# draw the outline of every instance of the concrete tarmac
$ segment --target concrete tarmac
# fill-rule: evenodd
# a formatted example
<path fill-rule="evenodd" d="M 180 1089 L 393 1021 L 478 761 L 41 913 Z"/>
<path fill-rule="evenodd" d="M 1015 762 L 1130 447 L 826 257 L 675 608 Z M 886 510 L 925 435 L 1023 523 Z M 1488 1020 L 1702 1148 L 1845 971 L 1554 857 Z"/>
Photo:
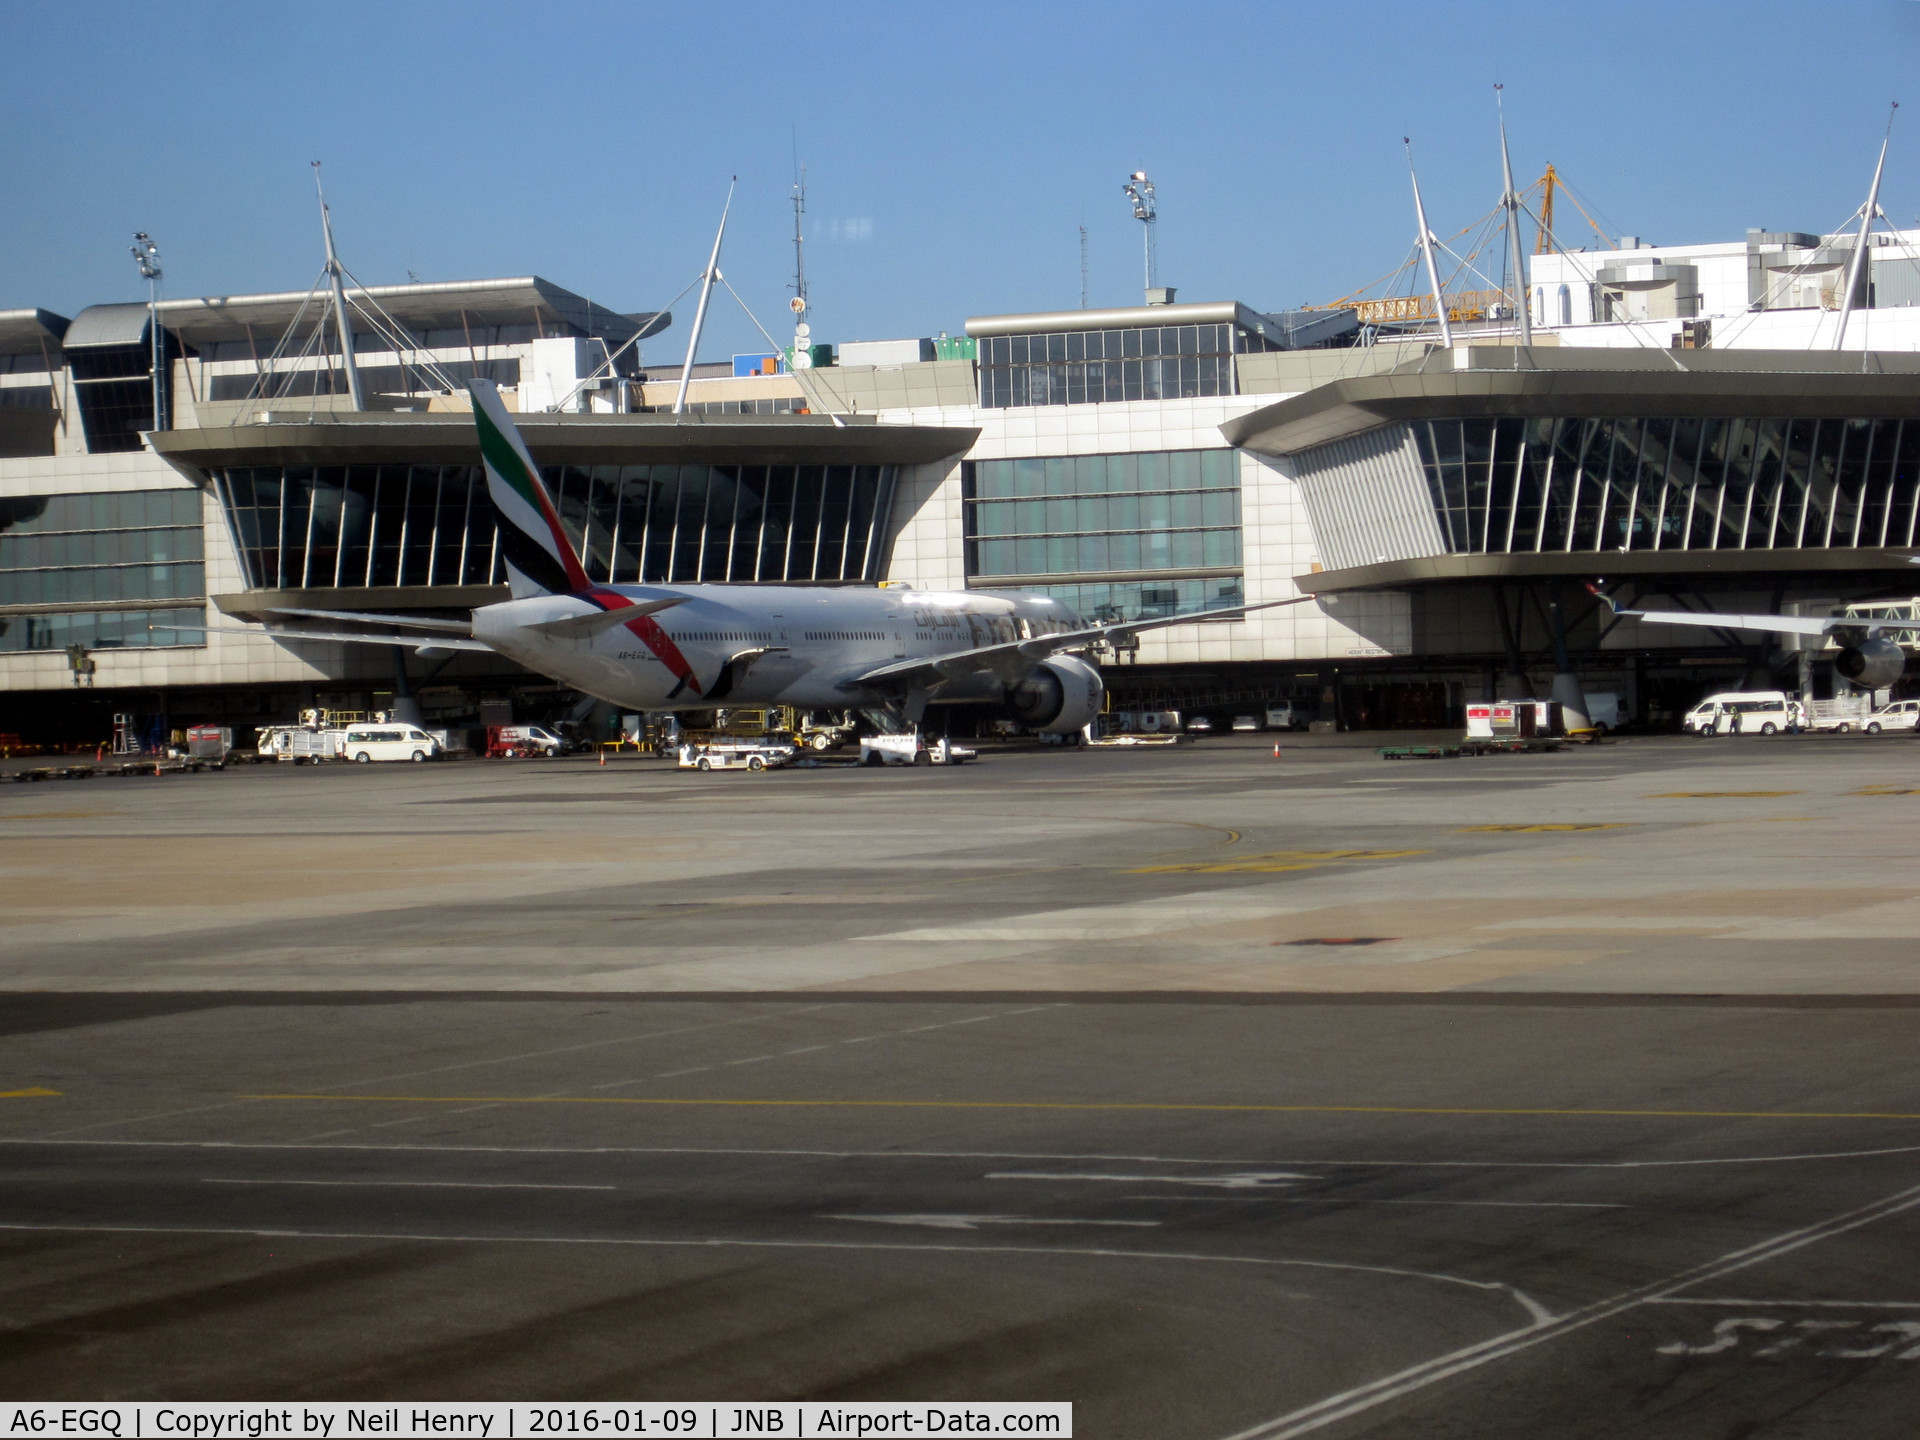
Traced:
<path fill-rule="evenodd" d="M 0 793 L 0 1395 L 12 1398 L 1072 1399 L 1081 1436 L 1905 1436 L 1920 1359 L 1920 1074 L 1910 738 L 1634 741 L 1553 755 L 1389 764 L 1350 747 L 1004 754 L 958 770 L 688 775 L 647 762 L 306 768 L 14 787 Z"/>

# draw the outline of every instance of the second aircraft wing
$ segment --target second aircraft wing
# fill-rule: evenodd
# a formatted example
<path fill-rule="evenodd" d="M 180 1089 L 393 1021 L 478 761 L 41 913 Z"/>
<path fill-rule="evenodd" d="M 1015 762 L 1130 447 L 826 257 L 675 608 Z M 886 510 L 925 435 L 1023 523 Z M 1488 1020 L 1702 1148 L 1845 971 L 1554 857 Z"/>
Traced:
<path fill-rule="evenodd" d="M 1083 629 L 982 646 L 940 655 L 895 661 L 866 671 L 842 682 L 842 688 L 851 689 L 882 682 L 906 682 L 918 676 L 932 683 L 954 680 L 987 670 L 1014 684 L 1050 655 L 1153 629 L 1238 617 L 1253 611 L 1299 604 L 1322 597 L 1307 595 L 1284 600 L 1142 620 L 1089 626 Z"/>

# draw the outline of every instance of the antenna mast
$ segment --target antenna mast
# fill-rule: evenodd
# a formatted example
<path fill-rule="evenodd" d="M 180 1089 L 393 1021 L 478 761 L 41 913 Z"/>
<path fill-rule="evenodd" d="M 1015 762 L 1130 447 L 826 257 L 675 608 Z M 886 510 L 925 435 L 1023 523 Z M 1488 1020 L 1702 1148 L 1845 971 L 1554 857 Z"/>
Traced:
<path fill-rule="evenodd" d="M 1080 309 L 1090 309 L 1089 262 L 1088 229 L 1082 223 L 1079 227 L 1080 251 Z"/>
<path fill-rule="evenodd" d="M 1154 185 L 1142 169 L 1133 173 L 1123 186 L 1123 192 L 1132 200 L 1134 217 L 1143 223 L 1144 241 L 1145 284 L 1150 304 L 1153 292 L 1157 287 L 1157 263 L 1156 240 L 1157 214 Z"/>
<path fill-rule="evenodd" d="M 1419 233 L 1419 242 L 1437 315 L 1443 344 L 1450 349 L 1453 344 L 1450 322 L 1437 269 L 1433 246 L 1434 237 L 1428 226 L 1411 154 L 1410 137 L 1403 137 L 1403 144 L 1406 148 Z"/>
<path fill-rule="evenodd" d="M 352 409 L 357 412 L 366 410 L 364 393 L 354 353 L 352 335 L 344 292 L 341 266 L 338 260 L 330 223 L 330 211 L 325 201 L 321 178 L 321 161 L 311 161 L 321 210 L 326 261 L 325 267 L 331 290 L 335 320 Z"/>
<path fill-rule="evenodd" d="M 1510 264 L 1512 269 L 1513 294 L 1516 299 L 1522 346 L 1530 348 L 1532 344 L 1531 310 L 1529 288 L 1523 261 L 1520 236 L 1520 201 L 1514 185 L 1501 99 L 1502 84 L 1495 84 L 1496 104 L 1498 110 L 1504 185 L 1502 204 L 1505 210 Z"/>
<path fill-rule="evenodd" d="M 1860 212 L 1861 222 L 1854 253 L 1848 268 L 1837 333 L 1832 348 L 1837 351 L 1842 348 L 1856 294 L 1865 265 L 1871 225 L 1878 209 L 1878 196 L 1890 135 L 1894 112 L 1898 110 L 1898 102 L 1892 102 L 1887 128 L 1866 201 Z"/>
<path fill-rule="evenodd" d="M 792 202 L 794 213 L 794 225 L 793 240 L 795 255 L 795 277 L 793 287 L 798 304 L 792 307 L 797 317 L 803 317 L 807 308 L 808 290 L 804 268 L 804 250 L 803 223 L 806 190 L 805 171 L 803 167 L 798 168 L 792 192 Z"/>
<path fill-rule="evenodd" d="M 738 176 L 731 178 L 728 195 L 707 266 L 702 278 L 702 287 L 672 414 L 679 415 L 684 413 L 691 375 L 714 283 L 720 278 L 718 263 L 733 192 Z"/>

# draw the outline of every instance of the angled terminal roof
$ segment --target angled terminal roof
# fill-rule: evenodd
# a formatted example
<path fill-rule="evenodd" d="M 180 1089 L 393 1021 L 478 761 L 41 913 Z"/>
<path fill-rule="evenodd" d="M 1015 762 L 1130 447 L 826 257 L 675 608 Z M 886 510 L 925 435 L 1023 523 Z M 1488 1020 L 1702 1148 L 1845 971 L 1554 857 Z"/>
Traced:
<path fill-rule="evenodd" d="M 671 322 L 670 312 L 619 313 L 536 276 L 347 288 L 347 298 L 368 297 L 410 330 L 459 329 L 464 324 L 508 324 L 538 322 L 559 329 L 562 325 L 618 343 L 664 330 Z M 159 307 L 162 323 L 189 345 L 248 338 L 249 327 L 256 340 L 283 332 L 310 297 L 308 291 L 161 300 Z"/>
<path fill-rule="evenodd" d="M 1230 443 L 1258 453 L 1285 456 L 1399 421 L 1490 416 L 1669 417 L 1920 418 L 1920 354 L 1887 352 L 1691 351 L 1472 347 L 1469 367 L 1456 364 L 1445 350 L 1389 373 L 1334 381 L 1231 420 L 1219 427 Z"/>
<path fill-rule="evenodd" d="M 882 424 L 868 416 L 786 415 L 769 416 L 527 413 L 514 418 L 535 460 L 544 464 L 923 464 L 964 453 L 978 437 L 978 428 Z M 420 463 L 477 463 L 480 454 L 471 416 L 464 413 L 308 412 L 268 410 L 259 423 L 157 432 L 149 436 L 155 450 L 171 461 L 201 470 L 240 465 Z"/>
<path fill-rule="evenodd" d="M 40 352 L 43 342 L 49 351 L 59 348 L 70 324 L 67 318 L 40 308 L 0 310 L 0 354 L 28 354 Z"/>

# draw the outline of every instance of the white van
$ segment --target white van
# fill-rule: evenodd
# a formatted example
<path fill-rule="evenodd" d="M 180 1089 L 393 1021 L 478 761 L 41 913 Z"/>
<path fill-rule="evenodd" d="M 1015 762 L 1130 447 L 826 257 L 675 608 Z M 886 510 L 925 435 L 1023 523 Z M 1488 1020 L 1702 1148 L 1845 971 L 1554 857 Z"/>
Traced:
<path fill-rule="evenodd" d="M 1920 701 L 1904 700 L 1894 702 L 1875 712 L 1869 717 L 1864 727 L 1867 733 L 1873 734 L 1886 730 L 1920 730 Z"/>
<path fill-rule="evenodd" d="M 1783 691 L 1723 692 L 1705 697 L 1682 718 L 1682 730 L 1701 736 L 1738 733 L 1772 735 L 1797 723 L 1798 705 Z"/>
<path fill-rule="evenodd" d="M 400 724 L 352 726 L 346 732 L 342 747 L 343 758 L 360 763 L 393 760 L 423 762 L 440 756 L 443 747 L 429 734 L 415 726 Z"/>
<path fill-rule="evenodd" d="M 1304 718 L 1294 709 L 1293 701 L 1272 701 L 1266 706 L 1265 722 L 1267 729 L 1292 731 L 1299 728 Z"/>

